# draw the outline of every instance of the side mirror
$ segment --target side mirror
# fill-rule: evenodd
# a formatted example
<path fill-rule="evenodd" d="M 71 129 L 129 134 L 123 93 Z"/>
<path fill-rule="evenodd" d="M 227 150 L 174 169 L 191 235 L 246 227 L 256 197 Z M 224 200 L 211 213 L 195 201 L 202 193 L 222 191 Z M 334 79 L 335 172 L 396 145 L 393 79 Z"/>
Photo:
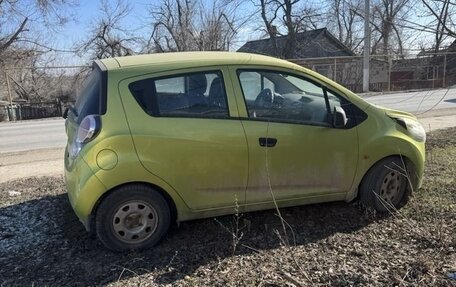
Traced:
<path fill-rule="evenodd" d="M 347 118 L 345 112 L 341 107 L 338 106 L 334 107 L 332 122 L 334 128 L 344 128 L 347 123 Z"/>

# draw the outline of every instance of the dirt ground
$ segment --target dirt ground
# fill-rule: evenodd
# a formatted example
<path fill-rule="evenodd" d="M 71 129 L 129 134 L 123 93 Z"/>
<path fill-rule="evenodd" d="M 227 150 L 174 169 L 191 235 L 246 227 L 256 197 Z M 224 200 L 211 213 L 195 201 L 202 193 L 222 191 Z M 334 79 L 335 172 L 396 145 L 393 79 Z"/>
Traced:
<path fill-rule="evenodd" d="M 290 226 L 285 235 L 275 211 L 267 211 L 231 216 L 182 223 L 180 227 L 173 226 L 169 233 L 157 247 L 140 253 L 117 254 L 107 250 L 85 231 L 73 213 L 67 201 L 62 176 L 34 177 L 0 183 L 0 286 L 18 285 L 51 286 L 73 285 L 146 286 L 376 286 L 456 286 L 456 281 L 449 278 L 456 270 L 456 181 L 456 128 L 434 132 L 428 139 L 426 174 L 424 185 L 401 212 L 386 217 L 366 211 L 356 203 L 340 203 L 322 204 L 282 209 L 282 215 Z M 237 229 L 239 240 L 234 240 L 233 234 Z"/>
<path fill-rule="evenodd" d="M 21 179 L 25 177 L 36 176 L 58 176 L 63 174 L 64 167 L 63 164 L 64 148 L 54 148 L 50 149 L 40 149 L 22 152 L 2 153 L 0 155 L 0 183 L 1 183 L 16 179 Z"/>

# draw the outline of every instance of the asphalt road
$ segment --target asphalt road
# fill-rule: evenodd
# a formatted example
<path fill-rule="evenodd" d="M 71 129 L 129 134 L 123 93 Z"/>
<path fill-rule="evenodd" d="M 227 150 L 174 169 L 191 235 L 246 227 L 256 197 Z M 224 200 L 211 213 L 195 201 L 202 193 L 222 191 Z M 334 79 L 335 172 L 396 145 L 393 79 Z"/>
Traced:
<path fill-rule="evenodd" d="M 23 151 L 47 148 L 63 148 L 66 143 L 66 137 L 64 129 L 64 119 L 46 119 L 44 120 L 34 120 L 19 122 L 8 122 L 0 123 L 0 153 L 18 152 Z M 363 98 L 372 103 L 386 107 L 410 112 L 419 115 L 431 109 L 434 111 L 441 110 L 446 110 L 454 108 L 456 114 L 456 88 L 449 90 L 445 89 L 429 91 L 402 93 L 394 93 L 371 96 L 366 96 Z"/>
<path fill-rule="evenodd" d="M 432 110 L 447 109 L 456 108 L 456 87 L 451 89 L 443 89 L 427 91 L 400 93 L 392 93 L 365 97 L 363 98 L 371 103 L 386 107 L 388 108 L 400 110 L 412 113 L 419 116 L 419 115 Z"/>
<path fill-rule="evenodd" d="M 66 142 L 66 136 L 64 126 L 64 119 L 44 119 L 42 120 L 32 120 L 17 122 L 6 122 L 0 123 L 0 153 L 18 152 L 37 149 L 50 148 L 61 148 L 65 146 Z"/>

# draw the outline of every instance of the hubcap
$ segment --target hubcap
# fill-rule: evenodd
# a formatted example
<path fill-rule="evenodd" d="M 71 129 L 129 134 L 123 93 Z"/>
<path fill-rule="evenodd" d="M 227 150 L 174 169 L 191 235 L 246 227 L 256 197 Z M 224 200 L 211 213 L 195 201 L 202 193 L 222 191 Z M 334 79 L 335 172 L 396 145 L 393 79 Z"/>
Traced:
<path fill-rule="evenodd" d="M 142 201 L 131 201 L 120 206 L 113 218 L 112 224 L 115 236 L 120 240 L 126 243 L 138 243 L 143 241 L 150 237 L 154 232 L 157 226 L 158 215 L 155 209 L 147 203 Z"/>
<path fill-rule="evenodd" d="M 380 196 L 382 199 L 390 204 L 394 205 L 399 199 L 399 195 L 402 184 L 403 181 L 401 176 L 398 172 L 394 171 L 390 171 L 384 178 L 380 189 Z"/>

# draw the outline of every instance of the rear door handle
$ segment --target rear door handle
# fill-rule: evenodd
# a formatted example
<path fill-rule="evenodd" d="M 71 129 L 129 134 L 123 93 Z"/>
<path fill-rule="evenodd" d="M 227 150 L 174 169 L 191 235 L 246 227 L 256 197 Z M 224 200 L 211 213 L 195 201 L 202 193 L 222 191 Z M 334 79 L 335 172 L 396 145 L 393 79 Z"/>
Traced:
<path fill-rule="evenodd" d="M 259 139 L 259 143 L 261 147 L 274 147 L 277 143 L 277 139 L 275 138 L 270 138 L 260 137 Z"/>

